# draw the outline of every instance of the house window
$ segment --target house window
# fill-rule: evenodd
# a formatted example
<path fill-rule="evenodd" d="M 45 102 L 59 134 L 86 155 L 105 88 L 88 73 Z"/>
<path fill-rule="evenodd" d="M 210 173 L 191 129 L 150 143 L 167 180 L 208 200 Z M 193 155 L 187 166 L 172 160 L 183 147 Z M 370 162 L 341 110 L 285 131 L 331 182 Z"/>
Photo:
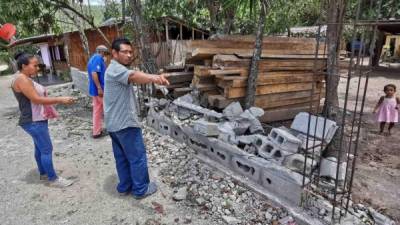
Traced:
<path fill-rule="evenodd" d="M 58 45 L 54 46 L 50 46 L 50 53 L 52 61 L 66 61 L 66 59 L 64 49 L 64 45 Z"/>

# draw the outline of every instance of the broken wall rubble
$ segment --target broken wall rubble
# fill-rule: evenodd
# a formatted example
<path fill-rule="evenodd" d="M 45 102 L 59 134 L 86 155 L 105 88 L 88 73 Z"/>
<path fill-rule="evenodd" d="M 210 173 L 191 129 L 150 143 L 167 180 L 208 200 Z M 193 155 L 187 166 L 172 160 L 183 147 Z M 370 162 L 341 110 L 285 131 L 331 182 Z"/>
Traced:
<path fill-rule="evenodd" d="M 257 118 L 263 115 L 262 109 L 256 108 L 244 110 L 237 103 L 232 103 L 222 114 L 211 110 L 205 109 L 196 104 L 195 100 L 188 96 L 184 96 L 168 104 L 160 104 L 158 99 L 149 104 L 150 107 L 146 124 L 165 135 L 169 135 L 180 143 L 185 143 L 197 153 L 230 170 L 245 177 L 277 196 L 283 201 L 294 206 L 306 205 L 313 215 L 325 222 L 330 220 L 332 204 L 322 197 L 310 198 L 304 203 L 305 196 L 309 196 L 309 192 L 304 189 L 305 185 L 311 185 L 309 177 L 318 166 L 322 166 L 321 176 L 336 179 L 336 163 L 335 158 L 321 159 L 323 165 L 318 165 L 325 146 L 329 143 L 337 129 L 336 123 L 321 117 L 312 116 L 307 113 L 300 113 L 294 120 L 290 129 L 285 127 L 273 128 L 270 133 L 266 134 L 260 122 Z M 312 159 L 306 153 L 311 145 L 303 143 L 312 140 L 319 151 Z M 311 136 L 304 132 L 309 130 L 308 125 L 315 130 Z M 344 172 L 340 169 L 339 180 L 343 179 Z M 307 177 L 303 177 L 304 167 Z M 345 164 L 339 167 L 345 169 Z M 322 141 L 326 145 L 320 145 Z"/>

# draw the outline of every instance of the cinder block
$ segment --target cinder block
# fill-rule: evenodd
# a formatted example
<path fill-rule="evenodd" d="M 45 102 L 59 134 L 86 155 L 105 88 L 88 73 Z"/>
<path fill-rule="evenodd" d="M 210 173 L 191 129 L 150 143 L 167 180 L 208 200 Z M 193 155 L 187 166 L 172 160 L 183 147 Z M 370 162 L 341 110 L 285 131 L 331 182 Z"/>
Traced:
<path fill-rule="evenodd" d="M 303 176 L 297 173 L 291 171 L 283 167 L 265 164 L 261 171 L 261 182 L 262 186 L 266 188 L 269 191 L 276 194 L 279 198 L 284 199 L 288 202 L 296 205 L 300 205 L 301 201 L 301 197 L 303 192 L 302 182 Z M 310 181 L 307 177 L 304 184 L 306 184 Z"/>
<path fill-rule="evenodd" d="M 284 150 L 289 152 L 296 153 L 301 145 L 303 143 L 299 139 L 285 130 L 283 129 L 277 128 L 273 128 L 268 136 L 272 142 L 273 142 L 280 148 Z"/>
<path fill-rule="evenodd" d="M 256 182 L 261 184 L 261 170 L 263 166 L 258 162 L 254 160 L 252 160 L 252 157 L 246 156 L 234 156 L 232 159 L 232 166 L 233 170 L 239 173 Z"/>
<path fill-rule="evenodd" d="M 158 130 L 161 134 L 166 135 L 170 135 L 171 131 L 171 128 L 169 124 L 165 121 L 159 121 L 159 128 Z"/>
<path fill-rule="evenodd" d="M 316 160 L 312 160 L 311 158 L 307 158 L 307 161 L 305 161 L 305 156 L 301 154 L 293 154 L 288 156 L 283 160 L 282 164 L 287 168 L 293 171 L 295 171 L 301 174 L 303 174 L 304 169 L 304 165 L 306 162 L 306 173 L 310 175 L 311 171 L 317 164 Z"/>
<path fill-rule="evenodd" d="M 320 176 L 324 176 L 328 177 L 332 179 L 336 179 L 337 165 L 338 165 L 337 160 L 337 159 L 333 157 L 329 157 L 327 158 L 322 158 L 320 168 Z M 341 162 L 339 166 L 339 174 L 338 179 L 339 181 L 343 181 L 345 179 L 346 167 L 347 163 L 345 162 Z"/>
<path fill-rule="evenodd" d="M 293 153 L 285 151 L 279 148 L 274 148 L 270 155 L 270 158 L 276 162 L 277 163 L 281 165 L 286 157 L 287 157 L 293 154 Z"/>
<path fill-rule="evenodd" d="M 160 129 L 159 128 L 159 115 L 155 112 L 153 108 L 150 108 L 147 116 L 146 121 L 147 125 L 151 127 L 156 130 Z"/>
<path fill-rule="evenodd" d="M 184 127 L 182 127 L 182 131 L 187 135 L 187 145 L 196 151 L 198 155 L 199 154 L 208 155 L 208 146 L 210 146 L 210 142 L 208 138 L 197 134 L 194 131 L 192 127 L 186 126 Z"/>
<path fill-rule="evenodd" d="M 291 125 L 291 129 L 293 129 L 305 134 L 309 133 L 309 135 L 313 136 L 319 139 L 325 139 L 326 143 L 329 143 L 332 139 L 338 127 L 335 121 L 330 120 L 323 117 L 318 117 L 310 114 L 306 112 L 302 112 L 298 114 L 297 114 Z M 310 122 L 310 126 L 308 126 L 309 124 L 309 120 Z"/>
<path fill-rule="evenodd" d="M 174 124 L 171 129 L 172 129 L 171 132 L 171 137 L 180 143 L 187 143 L 188 138 L 186 134 L 184 133 L 180 127 Z"/>
<path fill-rule="evenodd" d="M 271 159 L 273 155 L 274 152 L 279 149 L 273 142 L 268 140 L 269 141 L 264 142 L 259 148 L 258 146 L 258 155 L 265 159 Z"/>
<path fill-rule="evenodd" d="M 216 137 L 219 135 L 218 124 L 213 122 L 209 122 L 203 119 L 199 119 L 199 120 L 193 122 L 194 127 L 194 131 L 202 135 L 209 137 Z"/>
<path fill-rule="evenodd" d="M 209 147 L 209 156 L 211 157 L 222 164 L 228 167 L 232 167 L 232 159 L 235 157 L 247 156 L 247 157 L 251 156 L 251 155 L 238 148 L 239 147 L 224 142 L 218 139 L 212 138 L 210 138 L 211 145 Z"/>

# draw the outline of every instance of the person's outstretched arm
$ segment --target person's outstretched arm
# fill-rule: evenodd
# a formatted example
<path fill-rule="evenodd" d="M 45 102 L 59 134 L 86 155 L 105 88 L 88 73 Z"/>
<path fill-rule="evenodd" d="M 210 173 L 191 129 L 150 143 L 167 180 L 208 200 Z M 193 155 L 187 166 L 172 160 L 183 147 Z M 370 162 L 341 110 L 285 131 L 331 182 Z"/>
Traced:
<path fill-rule="evenodd" d="M 134 72 L 130 74 L 128 79 L 129 83 L 144 84 L 154 83 L 160 85 L 169 85 L 169 82 L 163 74 L 159 75 L 149 74 L 139 71 L 134 71 Z"/>
<path fill-rule="evenodd" d="M 31 80 L 25 79 L 18 79 L 16 83 L 16 84 L 21 91 L 29 100 L 35 104 L 49 105 L 56 104 L 70 104 L 74 103 L 74 99 L 71 97 L 47 97 L 41 96 L 37 93 Z"/>

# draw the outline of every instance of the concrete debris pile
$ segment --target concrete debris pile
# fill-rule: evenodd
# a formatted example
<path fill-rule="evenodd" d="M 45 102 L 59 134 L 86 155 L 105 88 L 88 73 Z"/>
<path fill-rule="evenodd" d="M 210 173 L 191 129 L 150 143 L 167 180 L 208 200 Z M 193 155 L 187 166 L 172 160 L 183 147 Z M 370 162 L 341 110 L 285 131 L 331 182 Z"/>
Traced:
<path fill-rule="evenodd" d="M 206 165 L 193 156 L 194 150 L 185 146 L 185 144 L 174 141 L 166 136 L 160 136 L 150 130 L 145 128 L 144 133 L 146 142 L 149 152 L 149 160 L 156 168 L 160 169 L 160 181 L 175 190 L 171 193 L 171 197 L 178 205 L 190 208 L 190 210 L 196 210 L 196 214 L 190 216 L 197 217 L 210 221 L 210 224 L 241 224 L 245 225 L 268 224 L 280 224 L 285 225 L 297 223 L 282 223 L 290 220 L 292 217 L 284 208 L 273 206 L 258 194 L 249 190 L 234 179 Z"/>
<path fill-rule="evenodd" d="M 323 151 L 332 139 L 338 127 L 335 122 L 321 117 L 311 115 L 307 113 L 299 113 L 295 118 L 290 128 L 284 127 L 273 128 L 267 135 L 259 119 L 265 112 L 260 108 L 254 107 L 244 110 L 239 103 L 234 102 L 227 106 L 224 111 L 220 113 L 201 107 L 198 100 L 192 94 L 187 94 L 171 102 L 164 99 L 153 99 L 149 104 L 149 112 L 147 118 L 147 124 L 162 134 L 170 136 L 180 143 L 184 143 L 194 150 L 199 157 L 211 160 L 214 165 L 244 176 L 250 182 L 257 185 L 270 194 L 277 197 L 282 204 L 297 207 L 304 203 L 304 199 L 309 193 L 304 190 L 304 186 L 310 183 L 310 177 L 317 176 L 316 167 L 321 166 L 321 176 L 332 180 L 336 179 L 336 172 L 337 162 L 335 157 L 321 158 Z M 309 207 L 324 211 L 317 218 L 328 221 L 332 217 L 331 210 L 332 206 L 329 201 L 321 197 L 308 202 Z M 346 164 L 340 164 L 339 181 L 344 179 Z"/>

